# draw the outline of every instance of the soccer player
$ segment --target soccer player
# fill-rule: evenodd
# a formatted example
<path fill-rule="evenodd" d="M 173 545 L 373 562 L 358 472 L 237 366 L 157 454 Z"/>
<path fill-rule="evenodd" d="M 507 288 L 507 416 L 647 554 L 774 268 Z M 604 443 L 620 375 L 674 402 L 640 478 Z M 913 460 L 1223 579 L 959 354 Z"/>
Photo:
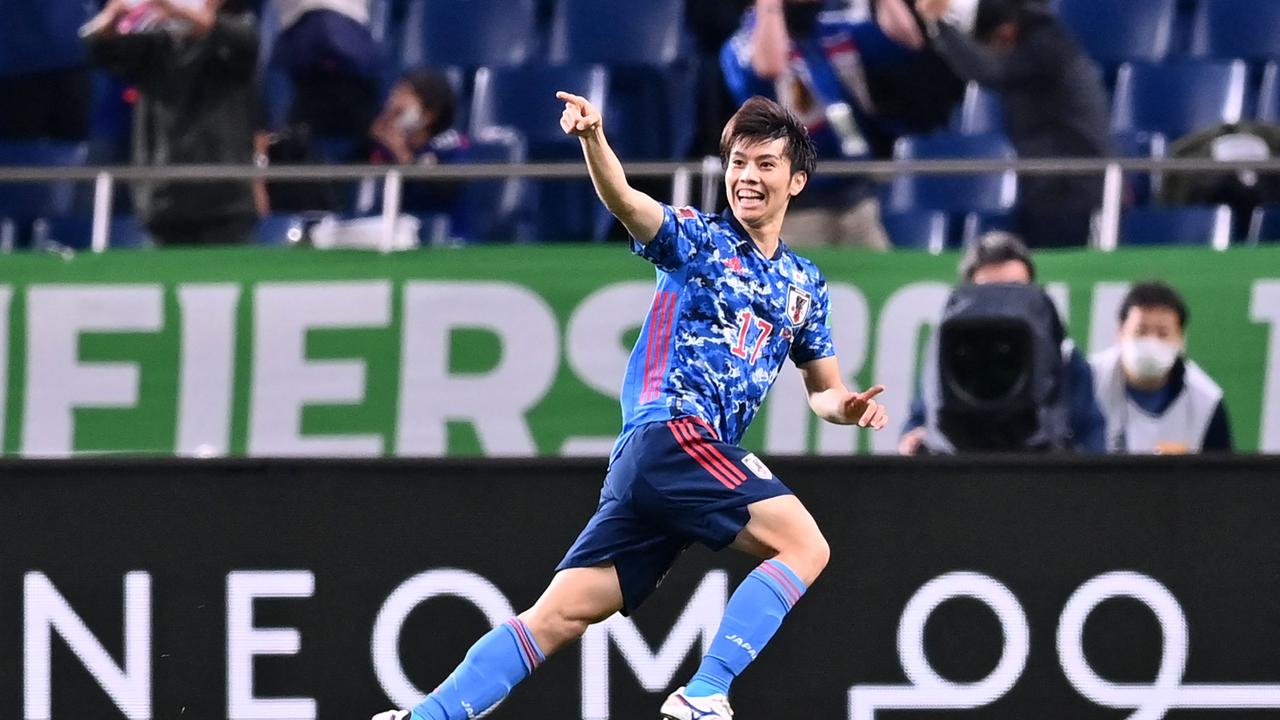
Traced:
<path fill-rule="evenodd" d="M 788 355 L 801 370 L 813 412 L 828 422 L 883 429 L 889 419 L 875 398 L 884 387 L 851 393 L 842 381 L 831 338 L 827 288 L 819 269 L 787 248 L 779 234 L 789 201 L 803 190 L 815 164 L 815 150 L 804 126 L 787 109 L 761 97 L 749 99 L 725 126 L 721 146 L 730 211 L 718 216 L 667 206 L 629 186 L 620 163 L 606 141 L 600 112 L 581 96 L 558 93 L 565 106 L 560 123 L 566 133 L 579 137 L 593 183 L 602 201 L 632 234 L 634 251 L 657 266 L 657 291 L 622 382 L 623 430 L 613 450 L 598 509 L 567 554 L 546 591 L 533 607 L 479 639 L 456 670 L 416 708 L 375 715 L 375 720 L 463 720 L 491 708 L 550 655 L 616 612 L 632 613 L 656 587 L 681 551 L 696 541 L 716 550 L 731 546 L 763 561 L 732 593 L 717 634 L 693 679 L 670 695 L 659 712 L 669 720 L 727 720 L 732 714 L 727 698 L 731 683 L 769 642 L 785 616 L 826 567 L 830 548 L 808 510 L 762 462 L 737 445 Z"/>

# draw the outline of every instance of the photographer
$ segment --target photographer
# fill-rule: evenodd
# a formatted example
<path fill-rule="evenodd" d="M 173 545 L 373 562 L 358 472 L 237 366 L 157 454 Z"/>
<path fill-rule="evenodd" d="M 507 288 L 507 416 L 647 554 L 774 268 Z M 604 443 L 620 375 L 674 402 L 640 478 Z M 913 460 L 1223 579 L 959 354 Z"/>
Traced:
<path fill-rule="evenodd" d="M 901 455 L 972 450 L 1067 450 L 1103 453 L 1105 445 L 1105 422 L 1094 396 L 1092 375 L 1087 360 L 1068 338 L 1048 297 L 1035 283 L 1035 267 L 1027 248 L 1017 236 L 1003 232 L 990 232 L 968 248 L 959 268 L 962 282 L 949 302 L 942 324 L 927 352 L 921 383 L 898 448 Z M 956 395 L 971 394 L 979 396 L 973 401 L 984 409 L 954 408 Z M 1021 403 L 1011 397 L 994 397 L 1012 386 L 1025 390 Z M 1024 350 L 999 356 L 999 350 Z"/>

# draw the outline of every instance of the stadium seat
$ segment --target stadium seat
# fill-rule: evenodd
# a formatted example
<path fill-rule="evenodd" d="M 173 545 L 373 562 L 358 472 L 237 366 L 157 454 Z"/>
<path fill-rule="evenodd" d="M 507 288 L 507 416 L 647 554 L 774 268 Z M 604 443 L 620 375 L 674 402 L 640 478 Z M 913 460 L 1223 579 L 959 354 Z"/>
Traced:
<path fill-rule="evenodd" d="M 1229 246 L 1232 228 L 1232 214 L 1227 206 L 1208 207 L 1148 207 L 1128 209 L 1122 218 L 1119 241 L 1121 245 L 1136 246 L 1168 245 L 1187 246 L 1207 246 L 1223 251 Z"/>
<path fill-rule="evenodd" d="M 1266 64 L 1262 72 L 1262 76 L 1256 111 L 1256 119 L 1265 122 L 1280 122 L 1280 62 L 1273 61 Z"/>
<path fill-rule="evenodd" d="M 681 0 L 657 0 L 643 4 L 622 0 L 558 0 L 553 18 L 549 54 L 551 62 L 558 65 L 608 64 L 612 80 L 607 100 L 610 107 L 610 139 L 624 158 L 671 159 L 684 158 L 692 142 L 696 120 L 696 78 L 693 66 L 684 60 L 689 54 L 682 52 L 684 4 Z"/>
<path fill-rule="evenodd" d="M 261 246 L 291 246 L 300 243 L 305 236 L 308 219 L 302 215 L 273 213 L 261 218 L 258 223 L 255 234 L 255 242 Z"/>
<path fill-rule="evenodd" d="M 1004 133 L 1003 104 L 996 93 L 984 89 L 974 82 L 969 82 L 962 103 L 955 109 L 950 126 L 951 131 L 966 135 L 995 134 Z"/>
<path fill-rule="evenodd" d="M 1016 197 L 1016 176 L 1011 171 L 968 175 L 908 175 L 894 178 L 889 188 L 888 207 L 893 211 L 928 209 L 956 212 L 1008 210 L 1014 204 Z M 1014 152 L 1006 139 L 998 135 L 971 135 L 940 134 L 936 135 L 900 138 L 895 145 L 894 156 L 899 160 L 960 158 L 979 159 L 1014 159 Z"/>
<path fill-rule="evenodd" d="M 1248 240 L 1253 243 L 1280 243 L 1280 206 L 1258 207 L 1253 212 L 1248 234 Z"/>
<path fill-rule="evenodd" d="M 32 244 L 34 248 L 44 250 L 63 248 L 75 250 L 90 250 L 92 245 L 93 218 L 88 216 L 74 215 L 75 216 L 39 218 L 33 223 Z M 152 242 L 147 232 L 132 215 L 118 215 L 111 218 L 108 229 L 108 249 L 136 249 L 153 247 Z"/>
<path fill-rule="evenodd" d="M 1243 61 L 1188 61 L 1162 65 L 1127 63 L 1118 70 L 1111 127 L 1115 131 L 1140 130 L 1162 133 L 1171 141 L 1190 133 L 1222 123 L 1241 121 L 1244 111 L 1247 69 Z"/>
<path fill-rule="evenodd" d="M 4 217 L 0 217 L 0 253 L 6 253 L 11 252 L 16 249 L 17 241 L 17 227 L 15 222 L 12 218 Z"/>
<path fill-rule="evenodd" d="M 1176 12 L 1176 0 L 1060 0 L 1057 13 L 1071 29 L 1088 53 L 1105 66 L 1112 67 L 1122 62 L 1137 61 L 1159 62 L 1165 58 L 1170 49 Z"/>
<path fill-rule="evenodd" d="M 406 41 L 402 56 L 405 66 L 421 65 L 436 66 L 456 65 L 468 67 L 521 65 L 533 56 L 537 45 L 535 0 L 413 0 L 406 23 Z"/>
<path fill-rule="evenodd" d="M 557 90 L 566 90 L 584 96 L 609 116 L 605 103 L 610 77 L 603 67 L 596 65 L 574 66 L 503 68 L 483 67 L 476 71 L 471 114 L 471 134 L 478 137 L 492 127 L 508 127 L 520 132 L 527 144 L 530 159 L 581 159 L 578 139 L 563 133 L 558 121 L 564 106 L 555 96 Z"/>
<path fill-rule="evenodd" d="M 74 198 L 75 183 L 70 181 L 60 181 L 47 183 L 0 183 L 0 214 L 20 219 L 30 220 L 42 215 L 61 216 L 70 212 Z M 74 167 L 84 164 L 88 153 L 88 144 L 46 141 L 0 141 L 0 166 Z"/>
<path fill-rule="evenodd" d="M 527 181 L 516 176 L 502 179 L 468 181 L 462 190 L 451 235 L 467 242 L 508 242 L 522 239 L 520 223 L 527 208 Z M 527 153 L 524 141 L 516 131 L 500 128 L 491 128 L 473 139 L 470 161 L 478 163 L 520 163 L 525 161 Z"/>
<path fill-rule="evenodd" d="M 628 0 L 558 0 L 552 22 L 549 57 L 553 64 L 605 63 L 611 65 L 667 66 L 680 59 L 683 32 L 684 0 L 650 0 L 643 2 Z"/>
<path fill-rule="evenodd" d="M 1198 0 L 1191 33 L 1191 54 L 1200 57 L 1225 58 L 1240 58 L 1252 62 L 1261 62 L 1280 59 L 1280 4 L 1272 0 Z"/>
<path fill-rule="evenodd" d="M 949 231 L 949 218 L 944 212 L 931 210 L 908 210 L 896 212 L 887 212 L 882 214 L 882 223 L 894 247 L 918 250 L 926 250 L 935 254 L 942 252 L 948 243 Z"/>

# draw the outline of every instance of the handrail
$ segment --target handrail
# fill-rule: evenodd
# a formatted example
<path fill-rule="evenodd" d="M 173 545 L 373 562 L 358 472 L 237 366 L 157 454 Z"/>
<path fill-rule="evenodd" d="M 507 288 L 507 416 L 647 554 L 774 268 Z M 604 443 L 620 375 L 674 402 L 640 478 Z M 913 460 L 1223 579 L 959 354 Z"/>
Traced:
<path fill-rule="evenodd" d="M 186 165 L 152 166 L 132 165 L 57 167 L 0 167 L 0 183 L 19 182 L 92 181 L 103 171 L 118 181 L 223 181 L 249 178 L 254 179 L 300 181 L 358 180 L 382 176 L 395 169 L 404 180 L 473 180 L 511 178 L 550 179 L 572 179 L 588 177 L 583 162 L 553 163 L 486 163 L 443 165 L 281 165 L 262 167 L 251 165 Z M 1063 175 L 1102 174 L 1113 165 L 1125 172 L 1173 172 L 1206 173 L 1244 171 L 1280 173 L 1280 159 L 1256 161 L 1224 162 L 1205 159 L 1101 158 L 1026 158 L 1014 160 L 988 159 L 893 160 L 820 162 L 818 173 L 823 176 L 891 176 L 907 174 L 966 174 L 1010 171 L 1030 175 Z M 708 166 L 701 161 L 623 163 L 629 177 L 663 178 L 681 171 L 700 176 Z"/>

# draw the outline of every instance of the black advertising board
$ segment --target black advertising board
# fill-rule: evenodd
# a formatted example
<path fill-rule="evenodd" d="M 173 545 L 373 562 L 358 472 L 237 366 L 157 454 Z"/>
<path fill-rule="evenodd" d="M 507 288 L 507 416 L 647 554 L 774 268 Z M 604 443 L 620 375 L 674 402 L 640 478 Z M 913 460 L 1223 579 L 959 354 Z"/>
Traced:
<path fill-rule="evenodd" d="M 595 505 L 603 468 L 598 461 L 98 461 L 0 464 L 0 718 L 364 718 L 435 687 L 479 633 L 532 603 Z M 833 546 L 832 564 L 733 690 L 737 718 L 1098 720 L 1280 717 L 1280 458 L 777 459 L 769 464 L 809 506 Z M 693 548 L 635 617 L 611 619 L 553 658 L 493 713 L 493 718 L 654 718 L 663 696 L 690 676 L 733 587 L 755 564 L 745 557 Z"/>

